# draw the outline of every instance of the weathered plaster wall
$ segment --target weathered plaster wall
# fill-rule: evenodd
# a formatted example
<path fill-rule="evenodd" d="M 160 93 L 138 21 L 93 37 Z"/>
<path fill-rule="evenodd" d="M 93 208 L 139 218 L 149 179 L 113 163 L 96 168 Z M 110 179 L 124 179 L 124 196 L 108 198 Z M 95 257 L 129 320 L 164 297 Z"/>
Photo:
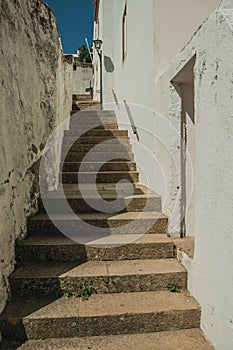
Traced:
<path fill-rule="evenodd" d="M 40 0 L 1 0 L 0 5 L 0 75 L 1 79 L 0 112 L 0 212 L 0 313 L 3 309 L 7 298 L 8 286 L 8 278 L 14 267 L 14 242 L 16 237 L 26 235 L 26 219 L 37 210 L 37 199 L 39 194 L 38 183 L 38 166 L 42 151 L 52 130 L 61 122 L 68 117 L 71 106 L 72 90 L 72 60 L 69 56 L 64 57 L 61 50 L 55 18 L 50 9 Z M 55 187 L 57 183 L 56 177 L 53 173 L 54 178 L 50 180 L 50 188 Z M 56 145 L 56 151 L 53 156 L 58 157 L 59 145 Z"/>
<path fill-rule="evenodd" d="M 93 70 L 92 66 L 88 66 L 84 67 L 81 66 L 77 66 L 76 70 L 73 71 L 73 94 L 87 94 L 86 89 L 90 87 L 93 87 Z"/>
<path fill-rule="evenodd" d="M 195 54 L 196 58 L 194 68 L 195 124 L 192 134 L 195 157 L 193 165 L 195 180 L 194 218 L 195 236 L 195 245 L 194 260 L 183 254 L 182 261 L 188 270 L 189 289 L 202 306 L 202 317 L 201 326 L 206 336 L 213 344 L 216 350 L 231 350 L 233 346 L 233 317 L 232 296 L 233 280 L 232 275 L 233 249 L 232 218 L 233 206 L 232 177 L 233 167 L 232 153 L 233 145 L 233 121 L 232 117 L 233 103 L 232 67 L 233 55 L 233 0 L 223 1 L 223 7 L 215 11 L 187 45 L 176 57 L 162 76 L 156 80 L 155 89 L 156 108 L 170 120 L 179 133 L 180 127 L 180 102 L 179 95 L 172 86 L 171 82 Z M 172 183 L 170 195 L 171 205 L 177 188 L 180 184 L 178 175 Z M 174 141 L 174 154 L 180 159 L 180 153 Z M 173 169 L 170 161 L 170 165 L 171 178 L 173 178 Z"/>
<path fill-rule="evenodd" d="M 191 37 L 215 9 L 219 5 L 220 0 L 164 0 L 154 0 L 154 35 L 153 39 L 154 49 L 154 67 L 156 75 L 162 72 L 174 57 L 184 46 Z"/>
<path fill-rule="evenodd" d="M 114 26 L 115 13 L 114 6 L 117 4 L 121 2 L 121 1 L 116 2 L 115 0 L 101 0 L 99 10 L 99 23 L 95 23 L 94 32 L 94 39 L 100 38 L 103 42 L 102 50 L 103 52 L 102 62 L 103 68 L 103 102 L 109 102 L 114 100 L 112 91 L 114 88 L 114 76 L 115 72 L 114 53 L 114 41 L 115 43 Z M 95 49 L 94 52 L 94 63 L 95 73 L 94 100 L 100 100 L 100 75 L 99 58 Z"/>
<path fill-rule="evenodd" d="M 105 108 L 110 109 L 115 108 L 120 127 L 129 130 L 140 173 L 140 181 L 146 184 L 149 180 L 153 190 L 157 191 L 156 180 L 157 166 L 153 161 L 153 155 L 150 151 L 154 142 L 154 138 L 150 133 L 153 120 L 153 49 L 152 45 L 153 39 L 153 0 L 147 0 L 146 5 L 140 0 L 100 0 L 99 23 L 95 27 L 95 37 L 99 36 L 103 40 L 104 74 L 104 79 L 103 84 Z M 126 55 L 123 63 L 122 61 L 122 21 L 125 5 L 127 5 Z M 138 126 L 138 131 L 140 138 L 139 145 L 136 137 L 132 132 L 129 116 L 126 110 L 126 106 L 123 100 L 125 100 L 135 124 Z M 99 76 L 99 72 L 96 59 L 95 64 L 95 83 L 97 88 L 99 88 L 98 80 Z"/>
<path fill-rule="evenodd" d="M 133 144 L 133 148 L 139 167 L 140 181 L 146 184 L 145 173 L 152 189 L 163 196 L 163 212 L 169 212 L 169 198 L 165 193 L 171 181 L 170 176 L 170 164 L 169 137 L 165 140 L 159 139 L 164 128 L 166 129 L 163 119 L 164 111 L 166 117 L 168 108 L 166 98 L 160 94 L 159 98 L 164 101 L 164 110 L 157 111 L 162 115 L 157 114 L 154 96 L 154 81 L 158 73 L 162 71 L 175 55 L 185 44 L 217 5 L 220 0 L 197 1 L 191 0 L 147 0 L 146 4 L 140 0 L 100 0 L 99 22 L 95 27 L 95 37 L 99 36 L 103 41 L 103 55 L 109 57 L 112 62 L 112 71 L 108 72 L 104 69 L 104 81 L 103 85 L 104 95 L 104 102 L 115 102 L 117 117 L 121 127 L 128 128 Z M 124 62 L 122 62 L 122 21 L 125 5 L 127 6 L 127 50 Z M 134 123 L 138 127 L 139 143 L 132 130 L 124 101 L 129 105 Z M 98 60 L 95 60 L 95 89 L 99 89 L 98 78 L 99 80 Z M 113 108 L 109 104 L 106 108 Z"/>

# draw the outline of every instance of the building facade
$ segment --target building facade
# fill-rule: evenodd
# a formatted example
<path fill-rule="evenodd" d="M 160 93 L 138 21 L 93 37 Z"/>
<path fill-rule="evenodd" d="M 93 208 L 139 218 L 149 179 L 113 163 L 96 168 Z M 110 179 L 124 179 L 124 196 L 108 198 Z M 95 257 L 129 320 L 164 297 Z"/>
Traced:
<path fill-rule="evenodd" d="M 232 326 L 233 318 L 233 310 L 230 292 L 233 286 L 233 280 L 230 267 L 233 260 L 233 236 L 231 222 L 231 215 L 233 207 L 233 197 L 231 176 L 233 167 L 232 155 L 233 143 L 232 97 L 233 19 L 233 0 L 224 1 L 210 0 L 206 1 L 178 0 L 148 0 L 144 2 L 137 0 L 100 0 L 95 2 L 95 17 L 94 38 L 100 38 L 103 42 L 103 100 L 105 109 L 115 109 L 120 126 L 128 127 L 140 173 L 140 181 L 161 195 L 163 200 L 163 212 L 169 216 L 169 234 L 175 237 L 180 236 L 193 237 L 195 249 L 193 259 L 183 252 L 179 256 L 188 270 L 189 276 L 189 289 L 202 306 L 202 330 L 217 350 L 230 350 L 233 346 Z M 99 63 L 97 55 L 94 62 L 95 70 L 94 95 L 98 99 L 99 91 Z"/>

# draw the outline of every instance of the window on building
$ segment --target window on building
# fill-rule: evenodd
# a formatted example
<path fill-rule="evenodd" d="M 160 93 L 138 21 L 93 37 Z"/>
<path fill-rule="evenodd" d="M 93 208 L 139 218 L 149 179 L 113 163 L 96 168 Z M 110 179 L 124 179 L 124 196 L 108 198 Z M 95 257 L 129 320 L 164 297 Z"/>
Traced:
<path fill-rule="evenodd" d="M 127 6 L 125 6 L 123 15 L 122 20 L 122 62 L 124 62 L 126 56 L 127 50 Z"/>

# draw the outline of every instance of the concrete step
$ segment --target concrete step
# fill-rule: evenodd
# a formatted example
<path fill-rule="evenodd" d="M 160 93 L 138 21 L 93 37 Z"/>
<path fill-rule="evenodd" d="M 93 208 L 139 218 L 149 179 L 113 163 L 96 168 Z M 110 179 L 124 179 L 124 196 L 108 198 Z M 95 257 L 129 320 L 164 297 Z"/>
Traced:
<path fill-rule="evenodd" d="M 135 195 L 139 195 L 146 194 L 146 195 L 153 194 L 157 195 L 156 193 L 150 190 L 145 186 L 139 183 L 131 184 L 127 183 L 123 184 L 122 182 L 120 190 L 118 187 L 118 194 L 124 196 L 128 196 L 129 191 L 129 187 L 132 188 L 133 185 Z M 105 183 L 100 184 L 96 184 L 96 187 L 98 191 L 101 195 L 106 194 L 112 193 L 116 193 L 116 184 L 114 183 Z M 64 184 L 59 187 L 57 191 L 51 193 L 55 194 L 56 193 L 62 192 L 62 188 L 66 194 L 73 195 L 80 193 L 79 185 L 69 184 Z M 90 191 L 90 193 L 92 192 L 92 188 L 87 184 L 82 184 L 82 189 L 85 189 L 85 192 Z"/>
<path fill-rule="evenodd" d="M 99 121 L 106 122 L 116 123 L 117 121 L 115 113 L 106 113 L 102 115 L 95 113 L 97 114 L 88 114 L 88 112 L 84 113 L 85 112 L 79 112 L 76 114 L 71 116 L 70 118 L 70 122 L 84 123 L 85 124 L 99 122 Z"/>
<path fill-rule="evenodd" d="M 12 300 L 4 312 L 0 317 L 0 330 L 4 338 L 8 340 L 13 339 L 38 339 L 71 337 L 84 336 L 100 336 L 104 335 L 146 333 L 183 329 L 196 328 L 200 327 L 200 310 L 198 305 L 194 299 L 186 292 L 178 293 L 172 293 L 165 291 L 152 291 L 148 292 L 124 293 L 102 294 L 93 294 L 89 300 L 84 301 L 78 298 L 71 298 L 67 300 L 63 297 L 53 301 L 50 297 L 38 298 L 19 298 Z"/>
<path fill-rule="evenodd" d="M 81 138 L 81 134 L 83 138 L 83 136 L 90 137 L 88 136 L 95 137 L 103 137 L 101 136 L 108 137 L 114 137 L 121 138 L 128 137 L 128 131 L 126 130 L 122 130 L 116 129 L 113 130 L 109 129 L 94 129 L 86 131 L 84 130 L 82 134 L 80 128 L 78 131 L 75 129 L 72 130 L 66 130 L 64 131 L 64 135 L 70 137 L 68 136 L 72 136 L 79 135 L 77 136 Z"/>
<path fill-rule="evenodd" d="M 129 152 L 117 152 L 113 151 L 115 152 L 109 152 L 108 151 L 109 155 L 107 153 L 108 159 L 110 154 L 111 158 L 111 161 L 115 161 L 119 162 L 120 160 L 127 161 L 133 161 L 134 157 L 133 153 Z M 82 161 L 87 154 L 86 152 L 68 152 L 68 153 L 65 158 L 65 153 L 62 153 L 61 157 L 61 161 L 72 162 L 77 162 Z M 88 157 L 88 161 L 103 161 L 104 164 L 105 162 L 106 156 L 106 152 L 92 152 Z"/>
<path fill-rule="evenodd" d="M 178 262 L 175 258 L 171 259 L 143 260 L 105 261 L 89 261 L 80 265 L 76 263 L 40 263 L 32 264 L 31 262 L 18 267 L 12 275 L 10 283 L 12 296 L 49 295 L 63 295 L 65 290 L 75 292 L 78 282 L 90 281 L 96 293 L 124 293 L 167 290 L 168 283 L 177 283 L 184 290 L 187 285 L 187 272 Z"/>
<path fill-rule="evenodd" d="M 103 124 L 104 125 L 114 125 L 114 129 L 116 124 L 117 126 L 117 122 L 116 118 L 111 117 L 104 117 L 100 118 L 96 117 L 83 118 L 75 117 L 71 119 L 70 120 L 70 125 L 73 126 L 80 127 L 88 125 L 92 126 L 93 128 Z"/>
<path fill-rule="evenodd" d="M 116 202 L 116 194 L 112 193 L 104 193 L 100 195 L 102 199 L 96 198 L 90 194 L 84 200 L 81 194 L 75 194 L 73 195 L 67 194 L 64 199 L 61 195 L 54 195 L 46 196 L 46 198 L 43 198 L 43 204 L 41 200 L 39 202 L 39 208 L 41 213 L 45 213 L 44 205 L 50 208 L 50 212 L 54 213 L 58 212 L 62 214 L 67 213 L 65 202 L 66 200 L 69 204 L 69 205 L 75 213 L 88 212 L 94 212 L 98 211 L 98 208 L 103 208 L 103 200 L 107 202 L 104 208 L 106 212 L 110 209 L 115 212 L 121 212 L 125 211 L 132 212 L 151 211 L 156 210 L 154 211 L 160 212 L 162 211 L 161 206 L 161 197 L 154 195 L 137 195 L 125 197 L 118 198 Z"/>
<path fill-rule="evenodd" d="M 88 153 L 89 151 L 93 152 L 132 152 L 132 147 L 130 144 L 126 144 L 114 143 L 115 144 L 107 143 L 101 143 L 99 144 L 67 144 L 63 144 L 62 148 L 62 152 L 68 152 L 66 151 L 73 152 L 80 152 L 84 153 L 84 152 Z"/>
<path fill-rule="evenodd" d="M 202 332 L 198 329 L 194 328 L 195 329 L 187 329 L 163 332 L 143 333 L 120 335 L 74 338 L 64 338 L 40 340 L 30 340 L 20 347 L 20 350 L 46 350 L 50 349 L 71 350 L 85 350 L 89 349 L 98 350 L 133 350 L 181 350 L 179 349 L 188 350 L 213 350 L 212 346 L 205 340 Z M 8 350 L 4 348 L 3 350 Z"/>
<path fill-rule="evenodd" d="M 84 118 L 89 117 L 112 117 L 116 116 L 115 112 L 112 110 L 85 110 L 87 111 L 83 111 L 76 113 L 78 114 L 75 116 L 70 117 L 72 118 L 76 118 L 76 116 L 79 118 L 82 117 Z"/>
<path fill-rule="evenodd" d="M 72 116 L 72 114 L 77 112 L 76 107 L 80 109 L 79 110 L 83 111 L 86 110 L 96 110 L 98 108 L 99 110 L 99 105 L 100 105 L 98 101 L 86 100 L 88 101 L 73 101 L 72 105 L 72 109 L 71 114 Z"/>
<path fill-rule="evenodd" d="M 111 141 L 112 144 L 128 145 L 130 144 L 130 140 L 129 137 L 119 138 L 118 138 L 111 136 L 102 136 L 88 137 L 82 136 L 78 138 L 77 138 L 74 136 L 65 136 L 63 141 L 63 145 L 69 145 L 73 144 L 78 145 L 89 145 L 92 147 L 97 144 L 107 141 Z"/>
<path fill-rule="evenodd" d="M 139 178 L 139 175 L 137 171 L 117 172 L 108 171 L 102 172 L 102 171 L 97 173 L 91 172 L 70 172 L 60 173 L 60 182 L 73 184 L 78 183 L 116 183 L 123 179 L 132 182 L 138 182 Z"/>
<path fill-rule="evenodd" d="M 79 171 L 79 168 L 82 163 L 82 170 L 87 172 L 96 171 L 97 168 L 101 170 L 102 171 L 136 171 L 136 164 L 137 163 L 133 162 L 121 161 L 123 162 L 109 162 L 105 163 L 101 166 L 102 162 L 69 162 L 61 163 L 61 170 L 63 173 L 66 172 L 75 172 Z"/>
<path fill-rule="evenodd" d="M 97 243 L 95 247 L 88 245 L 81 245 L 65 236 L 61 235 L 56 236 L 42 235 L 28 236 L 24 242 L 23 260 L 33 262 L 33 261 L 50 262 L 77 262 L 82 263 L 86 261 L 111 261 L 116 260 L 120 261 L 124 260 L 143 259 L 164 259 L 174 257 L 174 243 L 165 235 L 147 234 L 139 238 L 136 236 L 132 238 L 132 234 L 121 237 L 115 237 L 116 242 L 131 239 L 130 243 L 117 246 L 111 246 L 111 249 L 105 248 L 105 249 L 101 246 L 108 244 L 108 239 L 107 238 L 100 240 L 98 245 Z"/>
<path fill-rule="evenodd" d="M 73 101 L 77 101 L 92 100 L 91 97 L 92 96 L 88 93 L 86 94 L 73 94 L 72 97 Z"/>
<path fill-rule="evenodd" d="M 150 233 L 163 234 L 167 232 L 168 219 L 165 215 L 155 212 L 125 212 L 117 214 L 95 213 L 82 213 L 77 216 L 68 214 L 51 214 L 50 217 L 45 214 L 37 214 L 30 219 L 28 223 L 28 234 L 59 234 L 59 229 L 52 223 L 55 222 L 59 227 L 63 227 L 63 230 L 69 231 L 69 234 L 76 237 L 78 231 L 80 237 L 85 240 L 90 241 L 95 240 L 103 236 L 102 231 L 97 229 L 97 228 L 104 228 L 104 234 L 107 236 L 111 234 L 143 234 Z M 93 234 L 93 227 L 96 227 L 96 232 Z"/>
<path fill-rule="evenodd" d="M 91 130 L 118 130 L 118 124 L 109 122 L 110 123 L 100 123 L 102 122 L 96 123 L 87 123 L 89 122 L 84 123 L 74 122 L 71 121 L 69 126 L 70 130 L 74 129 L 78 129 L 80 133 L 81 132 L 85 132 Z"/>

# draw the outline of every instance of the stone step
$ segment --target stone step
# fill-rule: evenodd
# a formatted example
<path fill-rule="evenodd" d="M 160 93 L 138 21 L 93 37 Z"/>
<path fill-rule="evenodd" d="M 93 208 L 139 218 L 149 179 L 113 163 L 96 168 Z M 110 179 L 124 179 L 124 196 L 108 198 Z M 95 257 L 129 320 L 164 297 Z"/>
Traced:
<path fill-rule="evenodd" d="M 82 163 L 82 170 L 85 171 L 91 172 L 92 171 L 96 171 L 96 169 L 100 169 L 103 171 L 136 171 L 136 164 L 137 163 L 133 162 L 121 161 L 123 162 L 109 162 L 105 163 L 101 166 L 102 162 L 98 163 L 99 162 L 69 162 L 61 163 L 61 170 L 63 173 L 66 172 L 75 172 L 79 171 L 79 168 Z"/>
<path fill-rule="evenodd" d="M 73 101 L 72 106 L 72 108 L 71 115 L 77 112 L 76 108 L 77 108 L 81 111 L 88 110 L 93 110 L 95 111 L 99 106 L 99 102 L 97 101 Z"/>
<path fill-rule="evenodd" d="M 75 152 L 79 153 L 80 152 L 84 153 L 84 152 L 88 153 L 89 151 L 94 152 L 109 152 L 107 153 L 114 152 L 132 152 L 132 146 L 129 144 L 124 144 L 116 143 L 112 144 L 110 140 L 110 143 L 89 144 L 63 144 L 62 148 L 62 152 Z"/>
<path fill-rule="evenodd" d="M 91 100 L 91 96 L 88 92 L 87 94 L 73 94 L 72 97 L 73 100 L 76 101 Z"/>
<path fill-rule="evenodd" d="M 79 130 L 72 129 L 74 130 L 66 130 L 64 131 L 64 135 L 70 137 L 68 136 L 73 136 L 78 135 L 81 139 L 81 134 L 83 138 L 83 136 L 90 137 L 103 137 L 101 136 L 108 137 L 106 136 L 111 137 L 123 138 L 128 137 L 128 132 L 127 130 L 123 130 L 115 129 L 114 130 L 108 129 L 95 129 L 89 130 L 85 132 L 85 130 L 84 129 L 82 134 L 79 128 Z"/>
<path fill-rule="evenodd" d="M 103 161 L 104 164 L 105 162 L 106 157 L 108 159 L 110 155 L 111 157 L 110 161 L 115 161 L 119 162 L 120 160 L 127 161 L 133 161 L 134 157 L 133 153 L 129 152 L 107 152 L 109 153 L 103 152 L 92 152 L 92 153 L 88 155 L 88 159 L 84 159 L 87 161 Z M 65 158 L 65 153 L 62 153 L 61 157 L 61 161 L 65 160 L 67 162 L 75 162 L 82 161 L 87 154 L 86 152 L 68 152 L 68 153 Z"/>
<path fill-rule="evenodd" d="M 32 264 L 31 262 L 18 267 L 12 275 L 10 283 L 12 296 L 48 295 L 63 296 L 64 291 L 75 292 L 78 283 L 81 282 L 89 281 L 97 294 L 116 293 L 124 293 L 167 290 L 168 283 L 177 283 L 184 290 L 187 284 L 187 272 L 178 262 L 175 258 L 171 259 L 143 260 L 107 261 L 89 261 L 80 265 L 76 263 L 40 263 Z"/>
<path fill-rule="evenodd" d="M 87 124 L 89 123 L 102 121 L 103 122 L 107 122 L 116 123 L 117 121 L 115 113 L 111 113 L 100 115 L 96 113 L 97 114 L 88 114 L 88 112 L 84 113 L 85 112 L 78 112 L 78 113 L 74 115 L 74 113 L 70 118 L 70 122 L 74 122 Z"/>
<path fill-rule="evenodd" d="M 70 130 L 74 129 L 78 129 L 78 131 L 83 133 L 90 130 L 118 130 L 118 124 L 109 122 L 110 123 L 100 123 L 102 122 L 96 123 L 87 123 L 89 122 L 84 123 L 80 123 L 77 121 L 71 121 L 69 125 Z"/>
<path fill-rule="evenodd" d="M 212 346 L 206 341 L 201 331 L 196 328 L 191 329 L 187 329 L 171 331 L 148 333 L 142 333 L 119 335 L 89 337 L 48 339 L 44 340 L 32 340 L 28 341 L 20 347 L 20 350 L 46 350 L 50 349 L 69 350 L 85 350 L 89 349 L 98 350 L 133 350 L 181 350 L 179 349 L 188 350 L 213 350 Z"/>
<path fill-rule="evenodd" d="M 150 233 L 163 234 L 167 232 L 168 219 L 165 215 L 155 212 L 125 212 L 116 214 L 96 213 L 80 213 L 78 216 L 69 214 L 50 214 L 50 216 L 43 214 L 37 214 L 30 219 L 28 223 L 28 234 L 59 234 L 60 232 L 57 226 L 54 225 L 53 222 L 60 227 L 62 227 L 63 232 L 69 232 L 69 235 L 73 237 L 78 237 L 86 242 L 95 241 L 99 238 L 113 234 L 143 234 Z M 104 230 L 98 230 L 98 228 L 104 228 Z"/>
<path fill-rule="evenodd" d="M 71 119 L 70 120 L 70 127 L 75 127 L 82 128 L 84 125 L 84 127 L 87 125 L 93 128 L 98 127 L 104 125 L 113 125 L 115 126 L 112 128 L 116 128 L 117 123 L 116 118 L 108 118 L 110 117 L 104 118 L 77 118 L 79 117 Z"/>
<path fill-rule="evenodd" d="M 77 138 L 74 136 L 65 136 L 63 141 L 63 145 L 69 145 L 73 144 L 82 145 L 91 145 L 91 147 L 92 147 L 97 144 L 107 141 L 111 141 L 112 144 L 127 145 L 131 144 L 130 143 L 130 141 L 129 137 L 125 136 L 124 138 L 116 138 L 112 136 L 102 136 L 88 137 L 82 136 L 78 138 Z"/>
<path fill-rule="evenodd" d="M 99 101 L 93 100 L 91 97 L 90 99 L 86 99 L 86 100 L 81 99 L 75 102 L 77 103 L 90 104 L 88 103 L 92 104 L 90 103 L 95 104 L 100 104 Z"/>
<path fill-rule="evenodd" d="M 65 202 L 66 200 L 69 204 L 69 205 L 75 213 L 88 212 L 94 212 L 98 211 L 98 208 L 103 208 L 107 212 L 110 207 L 111 211 L 118 212 L 126 211 L 130 212 L 153 211 L 161 212 L 161 197 L 154 195 L 137 195 L 125 197 L 118 198 L 116 202 L 116 194 L 112 193 L 101 193 L 101 199 L 88 195 L 84 200 L 81 194 L 73 194 L 75 195 L 66 194 L 64 199 L 62 196 L 54 195 L 46 196 L 46 198 L 43 198 L 43 204 L 41 200 L 39 202 L 39 208 L 41 213 L 45 213 L 44 205 L 49 208 L 50 212 L 54 213 L 58 212 L 62 214 L 66 214 L 67 212 Z M 107 201 L 105 206 L 103 201 Z"/>
<path fill-rule="evenodd" d="M 3 338 L 7 340 L 14 339 L 37 339 L 56 338 L 84 336 L 96 336 L 120 334 L 141 333 L 147 333 L 182 329 L 197 328 L 200 326 L 200 310 L 198 305 L 194 299 L 186 292 L 176 293 L 171 293 L 167 291 L 152 291 L 148 292 L 101 294 L 93 294 L 89 300 L 84 301 L 78 298 L 69 298 L 67 301 L 64 297 L 54 300 L 48 297 L 34 298 L 19 298 L 12 300 L 4 312 L 0 317 L 0 330 Z"/>
<path fill-rule="evenodd" d="M 150 190 L 145 186 L 139 183 L 132 184 L 128 183 L 122 183 L 120 188 L 117 189 L 119 194 L 123 196 L 128 196 L 129 194 L 129 188 L 130 186 L 130 191 L 133 185 L 135 195 L 140 195 L 145 194 L 147 195 L 152 194 L 157 195 L 156 193 Z M 73 195 L 80 193 L 79 185 L 77 184 L 64 184 L 59 187 L 57 191 L 51 193 L 55 194 L 56 193 L 62 193 L 62 188 L 66 194 Z M 96 184 L 96 187 L 98 191 L 101 195 L 108 194 L 116 193 L 116 184 L 114 183 L 103 183 L 101 184 Z M 85 191 L 93 191 L 92 187 L 91 187 L 87 184 L 82 184 L 82 189 L 85 189 Z"/>
<path fill-rule="evenodd" d="M 79 117 L 111 117 L 116 115 L 114 111 L 112 110 L 85 110 L 87 111 L 82 111 L 77 113 L 78 118 Z M 75 118 L 77 116 L 72 116 L 71 118 Z"/>
<path fill-rule="evenodd" d="M 132 182 L 138 182 L 139 178 L 139 176 L 138 172 L 134 171 L 120 172 L 107 171 L 103 172 L 102 171 L 97 173 L 93 172 L 70 172 L 60 173 L 60 182 L 73 184 L 78 183 L 116 183 L 120 181 L 121 180 L 126 180 Z"/>
<path fill-rule="evenodd" d="M 103 249 L 102 246 L 106 246 L 108 242 L 107 238 L 100 240 L 96 246 L 84 245 L 79 244 L 65 236 L 59 235 L 57 236 L 41 235 L 28 236 L 24 242 L 24 247 L 22 255 L 22 260 L 33 262 L 33 261 L 50 262 L 77 262 L 82 263 L 86 261 L 104 261 L 108 260 L 111 261 L 116 260 L 120 261 L 124 260 L 143 259 L 164 259 L 174 257 L 174 243 L 165 235 L 147 234 L 139 238 L 136 236 L 132 238 L 132 234 L 119 237 L 119 234 L 115 238 L 116 242 L 122 242 L 122 245 L 116 246 L 111 246 L 111 250 L 107 248 Z M 128 244 L 123 244 L 124 241 L 131 240 Z"/>

